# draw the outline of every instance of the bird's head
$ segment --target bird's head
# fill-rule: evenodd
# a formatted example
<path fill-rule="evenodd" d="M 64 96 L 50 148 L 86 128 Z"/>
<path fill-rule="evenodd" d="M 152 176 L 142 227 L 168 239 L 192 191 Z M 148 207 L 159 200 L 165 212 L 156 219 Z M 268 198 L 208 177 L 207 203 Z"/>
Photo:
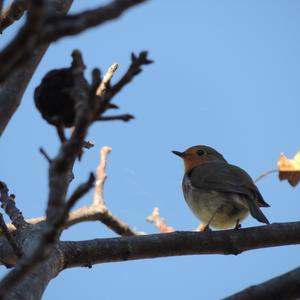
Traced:
<path fill-rule="evenodd" d="M 218 161 L 227 162 L 221 154 L 214 149 L 210 147 L 202 145 L 197 145 L 199 146 L 194 146 L 189 148 L 183 152 L 176 151 L 172 151 L 174 154 L 182 158 L 184 162 L 185 170 L 185 172 L 187 172 L 193 168 L 199 165 L 207 163 L 214 162 Z"/>

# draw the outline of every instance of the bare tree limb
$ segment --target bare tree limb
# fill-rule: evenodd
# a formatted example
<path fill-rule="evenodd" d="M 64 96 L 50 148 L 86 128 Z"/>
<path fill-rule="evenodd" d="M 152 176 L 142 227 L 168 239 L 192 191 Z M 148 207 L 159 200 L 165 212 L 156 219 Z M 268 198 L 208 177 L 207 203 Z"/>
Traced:
<path fill-rule="evenodd" d="M 102 80 L 100 85 L 99 86 L 96 91 L 96 94 L 100 96 L 103 96 L 109 87 L 110 82 L 114 74 L 118 68 L 118 64 L 116 63 L 115 63 L 110 66 Z"/>
<path fill-rule="evenodd" d="M 24 54 L 28 57 L 31 53 L 26 51 L 34 51 L 36 43 L 38 34 L 45 20 L 45 14 L 44 1 L 42 0 L 28 1 L 29 4 L 27 17 L 25 25 L 22 27 L 14 39 L 1 51 L 0 56 L 0 67 L 1 65 L 0 81 L 4 80 L 10 73 L 12 69 L 9 69 L 17 65 L 20 59 Z M 20 51 L 20 46 L 23 45 L 22 49 L 24 50 Z"/>
<path fill-rule="evenodd" d="M 159 208 L 157 207 L 156 206 L 153 210 L 152 214 L 147 217 L 146 220 L 151 223 L 155 223 L 154 224 L 159 231 L 159 232 L 164 233 L 168 233 L 176 231 L 174 230 L 176 229 L 172 227 L 167 225 L 164 218 L 161 217 L 159 213 Z"/>
<path fill-rule="evenodd" d="M 186 255 L 209 254 L 231 254 L 236 255 L 249 250 L 271 247 L 296 244 L 300 244 L 300 222 L 293 222 L 289 223 L 279 223 L 270 225 L 234 230 L 203 232 L 178 232 L 138 236 L 122 237 L 106 239 L 99 239 L 76 242 L 61 242 L 61 246 L 65 256 L 64 264 L 64 268 L 83 266 L 99 263 L 162 257 Z"/>
<path fill-rule="evenodd" d="M 93 204 L 94 206 L 98 206 L 100 207 L 105 206 L 104 193 L 104 185 L 107 178 L 106 169 L 107 162 L 107 158 L 109 154 L 112 150 L 112 148 L 107 146 L 104 146 L 100 151 L 100 155 L 99 164 L 97 168 L 97 179 L 96 181 L 94 195 L 93 200 Z"/>
<path fill-rule="evenodd" d="M 28 225 L 24 219 L 24 218 L 21 211 L 16 207 L 13 195 L 9 195 L 8 192 L 9 191 L 5 183 L 0 181 L 0 199 L 1 205 L 4 210 L 11 220 L 13 225 L 19 230 L 22 230 Z"/>
<path fill-rule="evenodd" d="M 120 114 L 122 115 L 106 116 L 99 116 L 97 119 L 97 121 L 106 121 L 121 120 L 121 121 L 128 122 L 129 120 L 134 119 L 134 116 L 130 114 Z"/>
<path fill-rule="evenodd" d="M 47 25 L 44 29 L 39 38 L 39 44 L 49 40 L 54 41 L 64 36 L 77 34 L 89 28 L 100 25 L 105 22 L 115 19 L 121 16 L 121 14 L 130 8 L 134 6 L 142 3 L 148 0 L 116 0 L 104 6 L 77 14 L 63 17 L 48 18 Z"/>
<path fill-rule="evenodd" d="M 224 300 L 249 300 L 247 299 L 255 300 L 278 299 L 290 300 L 299 299 L 300 297 L 300 269 L 299 267 L 291 271 L 254 286 L 249 287 L 235 294 L 228 297 L 224 298 Z"/>
<path fill-rule="evenodd" d="M 153 61 L 148 59 L 147 54 L 148 56 L 148 51 L 142 51 L 137 57 L 133 52 L 131 55 L 131 63 L 127 71 L 118 82 L 108 89 L 108 90 L 105 96 L 107 103 L 116 94 L 121 91 L 122 88 L 126 85 L 133 80 L 133 78 L 137 75 L 142 71 L 142 70 L 141 66 L 146 65 L 153 63 Z"/>
<path fill-rule="evenodd" d="M 69 217 L 68 222 L 72 223 L 72 213 L 74 217 L 77 214 L 77 222 L 80 218 L 79 217 L 80 213 L 83 218 L 89 218 L 93 217 L 100 221 L 113 231 L 122 236 L 137 235 L 144 234 L 134 230 L 130 228 L 130 226 L 113 215 L 112 213 L 106 206 L 103 193 L 104 189 L 104 185 L 107 177 L 106 171 L 107 157 L 112 149 L 106 146 L 101 149 L 100 154 L 100 160 L 99 164 L 97 168 L 97 177 L 94 195 L 93 200 L 93 204 L 88 209 L 84 208 L 80 209 L 75 212 L 71 213 Z M 85 215 L 81 213 L 85 210 L 90 211 Z"/>
<path fill-rule="evenodd" d="M 142 235 L 146 233 L 134 230 L 125 222 L 115 216 L 106 208 L 101 208 L 97 206 L 92 205 L 90 206 L 86 206 L 76 209 L 68 214 L 68 218 L 63 225 L 61 229 L 67 229 L 72 226 L 85 222 L 94 221 L 99 221 L 105 225 L 110 229 L 116 233 L 123 236 L 138 235 Z M 25 220 L 29 224 L 33 225 L 38 224 L 45 221 L 47 219 L 44 217 L 38 217 L 34 218 Z M 7 224 L 9 231 L 13 232 L 17 229 L 11 224 Z"/>
<path fill-rule="evenodd" d="M 7 9 L 3 10 L 0 16 L 0 32 L 3 32 L 4 30 L 22 17 L 26 9 L 26 5 L 25 0 L 14 0 Z"/>
<path fill-rule="evenodd" d="M 87 181 L 84 183 L 78 186 L 77 188 L 70 197 L 67 201 L 65 205 L 65 213 L 64 213 L 66 217 L 65 216 L 66 220 L 70 211 L 77 201 L 81 198 L 93 187 L 95 179 L 93 173 L 91 173 Z"/>
<path fill-rule="evenodd" d="M 65 206 L 65 199 L 67 190 L 69 183 L 69 176 L 75 160 L 77 156 L 81 153 L 83 142 L 89 126 L 93 122 L 97 108 L 95 95 L 89 95 L 88 91 L 89 87 L 83 75 L 84 65 L 81 55 L 79 51 L 74 51 L 72 55 L 73 59 L 72 67 L 75 86 L 72 92 L 76 103 L 76 115 L 75 128 L 69 140 L 61 146 L 60 150 L 56 158 L 51 161 L 49 168 L 49 193 L 45 224 L 42 230 L 41 229 L 36 233 L 38 237 L 38 241 L 33 249 L 31 248 L 21 260 L 19 260 L 15 268 L 4 277 L 0 283 L 0 299 L 15 287 L 27 275 L 39 264 L 45 261 L 45 260 L 53 250 L 58 240 L 61 229 L 67 217 L 67 210 L 78 198 L 78 194 L 82 195 L 90 185 L 90 180 L 84 187 L 80 187 L 71 198 L 69 202 Z M 21 283 L 18 288 L 23 288 Z M 36 236 L 33 240 L 37 239 Z"/>
<path fill-rule="evenodd" d="M 11 64 L 14 58 L 10 58 L 8 69 L 10 76 L 7 75 L 3 76 L 4 81 L 0 83 L 0 95 L 1 93 L 0 102 L 0 136 L 1 136 L 10 119 L 20 104 L 22 97 L 27 86 L 34 72 L 40 61 L 50 44 L 50 42 L 39 46 L 34 47 L 31 51 L 29 51 L 30 54 L 23 66 L 16 69 L 11 66 Z M 53 6 L 53 10 L 56 15 L 66 14 L 72 4 L 72 0 L 57 0 L 51 2 Z M 23 49 L 24 44 L 20 41 L 17 50 Z M 15 53 L 11 53 L 12 57 Z M 0 69 L 2 73 L 2 66 Z M 16 42 L 16 38 L 13 40 Z M 3 63 L 6 64 L 7 62 Z"/>
<path fill-rule="evenodd" d="M 105 6 L 92 10 L 70 16 L 49 16 L 43 19 L 44 23 L 43 29 L 35 32 L 35 23 L 30 22 L 30 18 L 28 18 L 26 23 L 21 29 L 14 40 L 0 53 L 0 82 L 4 80 L 10 73 L 15 68 L 26 61 L 36 47 L 40 45 L 47 44 L 60 38 L 65 36 L 77 34 L 88 28 L 103 24 L 103 23 L 119 17 L 124 12 L 131 7 L 144 2 L 148 0 L 116 0 Z"/>
<path fill-rule="evenodd" d="M 11 246 L 16 256 L 19 258 L 23 255 L 23 253 L 20 247 L 16 241 L 15 240 L 11 233 L 7 227 L 5 222 L 3 218 L 3 216 L 0 212 L 0 226 L 1 230 L 9 243 Z"/>
<path fill-rule="evenodd" d="M 41 154 L 42 154 L 49 164 L 53 161 L 52 160 L 45 150 L 41 147 L 39 150 Z"/>

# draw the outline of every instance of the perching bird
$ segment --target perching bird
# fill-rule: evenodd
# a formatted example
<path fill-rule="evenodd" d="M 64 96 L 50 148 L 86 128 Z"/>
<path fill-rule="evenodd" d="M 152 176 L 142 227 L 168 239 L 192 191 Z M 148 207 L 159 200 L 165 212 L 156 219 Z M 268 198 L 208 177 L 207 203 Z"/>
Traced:
<path fill-rule="evenodd" d="M 251 178 L 244 170 L 236 166 L 227 163 L 227 162 L 221 154 L 211 147 L 201 145 L 188 148 L 185 152 L 171 151 L 175 154 L 181 157 L 184 161 L 185 172 L 182 183 L 183 193 L 186 201 L 193 212 L 203 223 L 201 230 L 209 229 L 209 226 L 219 229 L 240 228 L 240 223 L 250 213 L 254 218 L 263 223 L 269 224 L 268 220 L 262 212 L 259 207 L 269 207 Z"/>

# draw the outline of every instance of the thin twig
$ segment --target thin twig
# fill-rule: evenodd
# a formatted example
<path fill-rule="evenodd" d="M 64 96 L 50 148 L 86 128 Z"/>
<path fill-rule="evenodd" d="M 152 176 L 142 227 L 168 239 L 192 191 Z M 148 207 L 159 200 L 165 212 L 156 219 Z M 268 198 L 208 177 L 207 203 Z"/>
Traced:
<path fill-rule="evenodd" d="M 111 80 L 114 74 L 118 68 L 118 64 L 116 63 L 115 63 L 110 66 L 102 80 L 96 92 L 96 95 L 101 96 L 103 96 L 107 90 Z"/>
<path fill-rule="evenodd" d="M 81 198 L 94 186 L 95 178 L 94 174 L 92 173 L 90 173 L 88 180 L 84 183 L 78 186 L 76 189 L 67 201 L 65 205 L 65 215 L 68 216 L 68 214 L 77 201 Z"/>
<path fill-rule="evenodd" d="M 0 226 L 1 230 L 9 243 L 11 246 L 16 256 L 19 258 L 23 255 L 23 253 L 20 247 L 15 240 L 8 228 L 3 218 L 3 216 L 0 212 Z"/>
<path fill-rule="evenodd" d="M 155 223 L 154 224 L 159 231 L 159 232 L 164 233 L 170 233 L 175 231 L 175 228 L 172 227 L 167 225 L 164 218 L 161 217 L 159 213 L 159 208 L 157 207 L 156 206 L 153 210 L 152 214 L 147 217 L 146 220 L 151 223 Z"/>
<path fill-rule="evenodd" d="M 145 233 L 139 232 L 133 229 L 126 223 L 114 216 L 110 210 L 106 206 L 103 193 L 104 193 L 104 185 L 107 178 L 106 170 L 107 158 L 112 149 L 106 146 L 101 149 L 100 154 L 100 160 L 99 164 L 97 168 L 97 178 L 95 186 L 95 190 L 93 200 L 93 205 L 89 208 L 96 211 L 98 220 L 104 224 L 109 228 L 118 234 L 125 236 L 134 235 L 140 235 Z"/>
<path fill-rule="evenodd" d="M 134 116 L 130 114 L 121 114 L 123 115 L 107 116 L 99 116 L 97 119 L 97 121 L 107 121 L 120 120 L 126 122 L 127 122 L 132 119 L 134 119 Z"/>
<path fill-rule="evenodd" d="M 95 188 L 93 200 L 93 204 L 94 206 L 105 207 L 105 202 L 103 193 L 104 189 L 104 185 L 107 177 L 106 171 L 107 157 L 112 150 L 112 148 L 107 146 L 104 146 L 100 151 L 100 162 L 97 168 L 97 179 L 95 184 Z"/>
<path fill-rule="evenodd" d="M 39 149 L 40 152 L 48 162 L 49 164 L 53 161 L 52 160 L 50 157 L 42 147 L 40 148 Z"/>
<path fill-rule="evenodd" d="M 270 174 L 277 172 L 279 171 L 276 169 L 272 169 L 274 170 L 270 170 L 264 173 L 263 173 L 254 180 L 255 184 L 256 183 L 262 179 L 263 178 L 269 175 Z"/>
<path fill-rule="evenodd" d="M 94 147 L 94 143 L 90 141 L 84 141 L 83 143 L 83 147 L 87 149 L 91 149 L 90 148 Z"/>
<path fill-rule="evenodd" d="M 143 65 L 147 65 L 153 63 L 153 61 L 147 58 L 148 54 L 148 52 L 147 51 L 143 51 L 137 56 L 133 53 L 132 52 L 131 59 L 131 63 L 127 71 L 126 72 L 117 83 L 110 87 L 105 96 L 106 98 L 106 102 L 109 102 L 114 96 L 116 94 L 121 91 L 122 88 L 126 85 L 133 80 L 133 78 L 137 75 L 142 71 L 142 67 Z"/>

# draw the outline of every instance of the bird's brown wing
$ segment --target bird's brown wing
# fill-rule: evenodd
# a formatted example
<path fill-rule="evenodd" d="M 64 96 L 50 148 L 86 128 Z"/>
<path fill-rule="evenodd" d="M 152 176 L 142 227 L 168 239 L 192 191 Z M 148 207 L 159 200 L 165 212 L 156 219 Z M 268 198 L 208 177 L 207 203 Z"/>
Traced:
<path fill-rule="evenodd" d="M 263 207 L 269 207 L 270 205 L 265 202 L 261 194 L 251 178 L 245 171 L 240 168 L 236 166 L 221 162 L 210 162 L 212 163 L 203 164 L 196 167 L 192 169 L 188 175 L 190 179 L 191 185 L 195 187 L 200 189 L 211 190 L 215 190 L 220 192 L 224 192 L 235 193 L 243 195 L 250 199 L 255 199 L 258 206 Z"/>
<path fill-rule="evenodd" d="M 208 190 L 213 190 L 225 193 L 236 193 L 244 196 L 248 204 L 251 215 L 259 221 L 268 224 L 270 223 L 259 208 L 259 206 L 265 207 L 269 206 L 264 200 L 261 194 L 251 178 L 244 170 L 235 166 L 221 162 L 212 162 L 198 166 L 191 170 L 187 175 L 189 177 L 191 186 L 199 189 Z"/>

